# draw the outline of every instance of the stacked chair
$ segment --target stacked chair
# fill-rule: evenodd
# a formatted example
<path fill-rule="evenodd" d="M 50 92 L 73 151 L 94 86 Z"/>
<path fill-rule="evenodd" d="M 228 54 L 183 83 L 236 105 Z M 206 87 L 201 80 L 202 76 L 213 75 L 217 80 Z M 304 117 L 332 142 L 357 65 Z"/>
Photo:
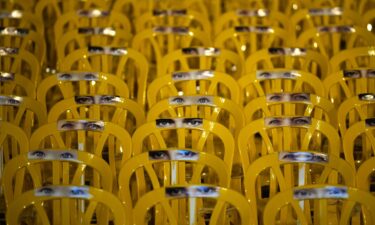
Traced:
<path fill-rule="evenodd" d="M 19 225 L 261 225 L 283 224 L 320 225 L 334 224 L 371 225 L 375 223 L 375 3 L 371 0 L 293 0 L 277 1 L 255 0 L 163 0 L 159 1 L 111 0 L 60 1 L 54 0 L 24 1 L 0 1 L 0 224 Z"/>

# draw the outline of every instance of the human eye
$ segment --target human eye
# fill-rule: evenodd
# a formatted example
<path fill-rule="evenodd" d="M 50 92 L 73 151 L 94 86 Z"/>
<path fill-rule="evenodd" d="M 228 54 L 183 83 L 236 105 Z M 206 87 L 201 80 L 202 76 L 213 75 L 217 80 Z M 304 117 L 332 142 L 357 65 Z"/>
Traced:
<path fill-rule="evenodd" d="M 310 120 L 311 119 L 302 117 L 298 117 L 296 118 L 292 118 L 292 120 L 291 124 L 294 125 L 306 125 L 310 124 Z"/>
<path fill-rule="evenodd" d="M 268 121 L 268 125 L 277 126 L 282 124 L 282 119 L 274 118 Z"/>
<path fill-rule="evenodd" d="M 64 159 L 69 159 L 73 158 L 73 154 L 68 152 L 64 152 L 66 153 L 63 153 L 59 156 Z"/>
<path fill-rule="evenodd" d="M 170 188 L 166 189 L 166 194 L 171 197 L 177 197 L 184 196 L 188 193 L 186 193 L 186 189 L 185 188 L 181 188 L 173 187 L 175 188 Z"/>
<path fill-rule="evenodd" d="M 73 195 L 84 195 L 85 193 L 85 191 L 81 189 L 74 189 L 69 192 Z"/>
<path fill-rule="evenodd" d="M 180 104 L 184 103 L 184 99 L 181 97 L 177 97 L 173 99 L 172 102 L 175 103 Z"/>
<path fill-rule="evenodd" d="M 175 121 L 172 119 L 157 119 L 156 121 L 156 125 L 159 127 L 169 127 L 175 124 Z"/>
<path fill-rule="evenodd" d="M 149 154 L 150 158 L 153 159 L 157 160 L 164 159 L 169 159 L 169 154 L 167 152 L 163 151 L 150 151 Z"/>
<path fill-rule="evenodd" d="M 62 123 L 61 128 L 68 129 L 73 129 L 75 126 L 75 124 L 71 122 L 67 122 L 63 124 Z"/>
<path fill-rule="evenodd" d="M 197 189 L 197 193 L 198 192 L 201 194 L 207 195 L 208 194 L 216 193 L 216 188 L 212 187 L 197 187 L 196 191 Z"/>
<path fill-rule="evenodd" d="M 361 74 L 362 73 L 358 70 L 352 70 L 350 71 L 345 71 L 344 74 L 345 77 L 354 78 L 359 78 Z"/>
<path fill-rule="evenodd" d="M 42 151 L 34 151 L 34 153 L 33 151 L 31 155 L 38 158 L 44 158 L 46 154 Z"/>
<path fill-rule="evenodd" d="M 262 78 L 270 78 L 271 77 L 271 73 L 267 72 L 263 72 L 258 75 Z"/>
<path fill-rule="evenodd" d="M 375 126 L 375 118 L 368 118 L 370 119 L 366 119 L 365 122 L 367 126 Z"/>
<path fill-rule="evenodd" d="M 309 100 L 308 95 L 306 94 L 292 94 L 291 97 L 292 100 L 295 101 L 304 101 Z"/>
<path fill-rule="evenodd" d="M 55 191 L 51 188 L 46 187 L 42 188 L 38 191 L 40 193 L 47 194 L 51 194 Z"/>
<path fill-rule="evenodd" d="M 207 97 L 203 97 L 198 99 L 198 103 L 203 104 L 210 103 L 210 101 Z"/>
<path fill-rule="evenodd" d="M 9 98 L 7 101 L 8 104 L 16 105 L 20 104 L 20 101 L 17 100 L 13 98 Z"/>
<path fill-rule="evenodd" d="M 282 99 L 282 95 L 276 94 L 272 95 L 269 97 L 269 100 L 274 101 L 281 101 Z"/>
<path fill-rule="evenodd" d="M 375 77 L 375 70 L 368 70 L 367 72 L 367 76 L 370 77 Z"/>
<path fill-rule="evenodd" d="M 188 126 L 195 127 L 201 125 L 203 123 L 202 119 L 198 118 L 187 118 L 189 119 L 184 119 L 183 122 L 185 124 Z"/>
<path fill-rule="evenodd" d="M 94 74 L 90 73 L 86 74 L 84 76 L 85 81 L 86 80 L 93 80 L 97 78 Z"/>
<path fill-rule="evenodd" d="M 98 53 L 103 51 L 103 48 L 101 47 L 94 46 L 90 46 L 89 48 L 89 52 L 91 52 Z"/>
<path fill-rule="evenodd" d="M 94 122 L 89 122 L 85 124 L 85 128 L 88 130 L 100 130 L 104 128 L 100 125 Z"/>
<path fill-rule="evenodd" d="M 58 77 L 61 79 L 66 80 L 70 80 L 72 77 L 72 75 L 67 73 L 63 73 L 65 74 L 62 74 Z"/>
<path fill-rule="evenodd" d="M 100 98 L 100 102 L 107 103 L 112 102 L 114 98 L 114 96 L 101 96 Z"/>
<path fill-rule="evenodd" d="M 286 153 L 283 157 L 283 159 L 293 160 L 297 159 L 296 158 L 295 154 L 291 153 L 287 154 Z"/>
<path fill-rule="evenodd" d="M 179 159 L 190 159 L 194 157 L 195 155 L 196 157 L 196 153 L 191 151 L 183 150 L 179 150 L 177 151 L 176 152 L 176 158 Z"/>
<path fill-rule="evenodd" d="M 92 96 L 76 96 L 75 99 L 76 103 L 79 104 L 93 104 L 94 102 L 94 100 Z"/>

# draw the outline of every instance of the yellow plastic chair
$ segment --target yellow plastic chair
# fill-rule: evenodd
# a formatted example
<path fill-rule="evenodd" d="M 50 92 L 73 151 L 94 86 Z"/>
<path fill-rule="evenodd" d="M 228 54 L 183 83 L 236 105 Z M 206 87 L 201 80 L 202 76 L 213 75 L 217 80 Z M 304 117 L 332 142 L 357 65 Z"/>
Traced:
<path fill-rule="evenodd" d="M 41 73 L 41 64 L 38 60 L 37 57 L 30 52 L 29 51 L 17 48 L 4 47 L 0 47 L 1 58 L 0 59 L 0 71 L 21 74 L 33 82 L 34 85 L 37 85 L 41 78 L 40 71 Z"/>
<path fill-rule="evenodd" d="M 37 1 L 31 1 L 27 2 L 21 1 L 15 0 L 17 1 L 7 2 L 9 1 L 1 2 L 0 5 L 1 9 L 11 10 L 15 9 L 20 10 L 31 12 L 32 12 L 34 6 L 36 2 Z"/>
<path fill-rule="evenodd" d="M 80 27 L 77 29 L 71 30 L 65 33 L 56 41 L 57 51 L 57 57 L 58 61 L 62 60 L 71 53 L 75 51 L 75 50 L 87 48 L 89 46 L 114 46 L 112 47 L 121 46 L 128 47 L 132 36 L 129 32 L 125 30 L 117 29 L 110 27 Z"/>
<path fill-rule="evenodd" d="M 366 68 L 367 67 L 371 68 L 375 67 L 375 48 L 370 46 L 371 47 L 365 47 L 343 50 L 339 53 L 333 56 L 330 60 L 331 70 L 332 72 L 336 72 L 341 70 L 348 69 Z"/>
<path fill-rule="evenodd" d="M 209 70 L 194 70 L 196 71 L 182 72 L 175 72 L 169 75 L 162 76 L 154 80 L 149 86 L 147 92 L 147 98 L 148 106 L 151 107 L 159 101 L 172 96 L 183 95 L 211 95 L 230 99 L 236 103 L 239 103 L 240 97 L 239 87 L 234 78 L 227 74 Z"/>
<path fill-rule="evenodd" d="M 260 7 L 249 9 L 242 7 L 237 7 L 227 11 L 227 12 L 223 14 L 215 21 L 214 26 L 215 36 L 227 29 L 232 28 L 236 26 L 266 26 L 277 27 L 282 28 L 286 30 L 290 30 L 290 22 L 287 16 L 286 16 L 280 11 L 267 9 L 263 7 Z"/>
<path fill-rule="evenodd" d="M 126 209 L 131 215 L 134 207 L 140 199 L 147 193 L 158 188 L 173 185 L 197 184 L 208 183 L 224 187 L 229 187 L 230 175 L 228 166 L 219 158 L 211 154 L 189 150 L 181 149 L 169 149 L 165 150 L 155 150 L 139 154 L 126 161 L 121 169 L 119 176 L 119 195 Z M 161 221 L 164 214 L 157 210 L 154 219 Z M 145 176 L 149 177 L 151 185 L 146 185 L 145 180 Z M 203 171 L 209 171 L 209 177 Z M 131 178 L 136 174 L 136 180 Z M 136 188 L 133 187 L 135 181 L 136 183 Z"/>
<path fill-rule="evenodd" d="M 261 49 L 279 46 L 288 46 L 293 43 L 288 32 L 282 28 L 267 26 L 235 26 L 235 27 L 224 30 L 217 35 L 214 42 L 214 46 L 219 48 L 223 48 L 231 50 L 237 53 L 241 58 L 244 63 L 245 59 L 255 52 Z"/>
<path fill-rule="evenodd" d="M 2 71 L 0 71 L 0 94 L 15 95 L 22 96 L 26 96 L 35 99 L 36 97 L 36 88 L 33 82 L 20 74 L 11 73 Z"/>
<path fill-rule="evenodd" d="M 361 189 L 362 190 L 374 192 L 371 189 L 372 184 L 373 186 L 373 182 L 371 179 L 373 176 L 375 162 L 375 158 L 373 157 L 372 157 L 368 159 L 358 168 L 356 177 L 357 181 L 357 188 Z"/>
<path fill-rule="evenodd" d="M 186 95 L 182 96 L 172 96 L 167 99 L 161 100 L 151 107 L 147 114 L 147 121 L 150 122 L 159 118 L 194 117 L 203 118 L 220 123 L 224 125 L 233 132 L 235 137 L 237 136 L 239 131 L 245 124 L 245 117 L 240 106 L 230 99 L 226 99 L 221 97 L 205 95 Z"/>
<path fill-rule="evenodd" d="M 70 148 L 88 152 L 105 159 L 108 163 L 114 176 L 115 183 L 117 186 L 117 174 L 124 162 L 131 157 L 132 151 L 132 142 L 130 134 L 125 129 L 118 125 L 113 123 L 96 120 L 69 119 L 47 124 L 37 129 L 32 135 L 30 139 L 30 149 L 57 148 L 63 149 Z"/>
<path fill-rule="evenodd" d="M 7 221 L 10 224 L 18 225 L 23 224 L 25 215 L 25 208 L 31 208 L 32 212 L 36 214 L 37 218 L 35 218 L 39 224 L 46 225 L 51 224 L 48 214 L 49 210 L 48 206 L 51 204 L 59 205 L 61 210 L 52 212 L 53 215 L 58 215 L 57 223 L 52 224 L 77 225 L 80 224 L 91 225 L 94 216 L 96 217 L 98 224 L 103 225 L 111 223 L 107 220 L 101 220 L 102 216 L 109 213 L 109 211 L 113 218 L 112 224 L 117 225 L 128 225 L 130 220 L 131 215 L 124 214 L 124 209 L 121 203 L 116 196 L 106 191 L 92 187 L 84 186 L 47 186 L 26 192 L 18 198 L 10 205 L 6 215 Z M 76 207 L 79 203 L 87 205 L 87 209 Z M 95 213 L 97 209 L 99 212 Z"/>
<path fill-rule="evenodd" d="M 92 72 L 93 70 L 88 71 L 71 71 L 61 72 L 47 77 L 38 85 L 37 92 L 37 100 L 43 104 L 43 106 L 47 108 L 48 113 L 54 104 L 63 99 L 73 98 L 76 95 L 117 95 L 125 98 L 129 98 L 129 87 L 118 77 L 110 74 L 99 72 Z"/>
<path fill-rule="evenodd" d="M 121 13 L 126 14 L 131 19 L 136 19 L 140 17 L 140 16 L 144 14 L 152 11 L 153 7 L 152 8 L 153 1 L 145 1 L 137 2 L 133 0 L 118 0 L 113 2 L 112 10 Z"/>
<path fill-rule="evenodd" d="M 310 48 L 314 48 L 320 52 L 320 53 L 328 58 L 330 58 L 343 50 L 359 47 L 374 46 L 375 44 L 375 35 L 366 29 L 358 26 L 338 25 L 332 26 L 321 26 L 313 28 L 306 30 L 299 35 L 296 41 L 296 45 L 300 47 Z"/>
<path fill-rule="evenodd" d="M 46 44 L 44 41 L 44 37 L 40 34 L 32 30 L 10 26 L 5 27 L 0 27 L 0 45 L 5 46 L 22 49 L 28 51 L 34 55 L 35 55 L 41 65 L 43 65 L 45 61 L 46 49 Z"/>
<path fill-rule="evenodd" d="M 370 118 L 365 120 L 360 121 L 350 126 L 343 135 L 343 149 L 345 158 L 354 168 L 358 168 L 360 166 L 373 156 L 375 151 L 374 138 L 374 127 L 372 126 L 373 118 Z"/>
<path fill-rule="evenodd" d="M 319 26 L 340 25 L 350 25 L 363 26 L 364 22 L 361 17 L 359 13 L 350 9 L 340 6 L 324 6 L 310 5 L 310 8 L 303 8 L 299 9 L 291 16 L 290 21 L 292 30 L 295 32 L 295 36 L 298 37 L 302 32 Z"/>
<path fill-rule="evenodd" d="M 341 140 L 335 128 L 327 122 L 309 117 L 299 116 L 294 117 L 288 116 L 289 117 L 284 116 L 282 117 L 267 117 L 253 121 L 245 126 L 240 132 L 237 140 L 242 162 L 243 168 L 247 169 L 250 164 L 255 161 L 258 157 L 270 154 L 270 153 L 288 150 L 289 151 L 311 151 L 324 152 L 339 157 L 341 150 Z"/>
<path fill-rule="evenodd" d="M 7 206 L 11 204 L 25 192 L 30 190 L 48 185 L 82 185 L 82 183 L 111 192 L 113 183 L 113 175 L 107 163 L 102 158 L 86 152 L 69 149 L 42 149 L 40 150 L 34 150 L 24 154 L 19 155 L 8 162 L 5 166 L 2 179 L 4 190 L 4 195 Z M 91 178 L 91 180 L 86 178 Z"/>
<path fill-rule="evenodd" d="M 334 103 L 336 108 L 338 108 L 342 102 L 356 95 L 375 92 L 375 81 L 371 75 L 373 69 L 369 68 L 355 68 L 351 69 L 343 70 L 330 74 L 323 82 L 324 86 L 326 90 L 327 95 L 331 102 Z"/>
<path fill-rule="evenodd" d="M 245 70 L 245 74 L 250 73 L 258 69 L 272 69 L 277 68 L 292 69 L 296 69 L 312 73 L 321 79 L 325 77 L 329 74 L 330 70 L 330 66 L 327 58 L 322 55 L 318 52 L 313 50 L 302 48 L 289 48 L 271 48 L 260 50 L 254 53 L 247 58 L 245 62 L 246 67 Z"/>
<path fill-rule="evenodd" d="M 0 13 L 0 24 L 2 27 L 11 26 L 28 29 L 32 30 L 36 32 L 44 37 L 44 24 L 41 18 L 30 12 L 19 10 L 12 10 L 6 11 L 2 10 Z"/>
<path fill-rule="evenodd" d="M 133 134 L 136 128 L 145 123 L 145 113 L 142 107 L 137 103 L 129 99 L 117 96 L 105 95 L 85 95 L 81 96 L 77 96 L 60 101 L 52 107 L 48 114 L 48 122 L 54 122 L 63 119 L 82 119 L 87 118 L 109 122 L 119 125 L 124 128 L 126 128 L 129 134 Z"/>
<path fill-rule="evenodd" d="M 19 127 L 11 123 L 4 121 L 0 121 L 0 145 L 2 149 L 2 153 L 0 156 L 2 159 L 1 161 L 0 159 L 0 163 L 5 163 L 5 164 L 11 160 L 13 158 L 20 154 L 27 153 L 29 149 L 29 140 L 25 132 Z"/>
<path fill-rule="evenodd" d="M 162 188 L 159 188 L 144 195 L 138 202 L 134 209 L 134 224 L 139 225 L 143 225 L 147 224 L 146 216 L 150 208 L 155 207 L 160 205 L 161 209 L 166 215 L 168 223 L 163 224 L 175 225 L 183 223 L 198 224 L 206 224 L 204 216 L 206 214 L 210 215 L 210 219 L 206 222 L 211 225 L 218 225 L 229 224 L 229 214 L 228 210 L 232 209 L 237 211 L 240 219 L 236 224 L 249 225 L 253 215 L 249 215 L 250 208 L 244 197 L 239 193 L 230 189 L 215 186 L 203 185 L 186 186 L 170 186 Z M 182 215 L 178 212 L 173 212 L 171 206 L 174 202 L 183 201 L 185 202 L 194 200 L 198 203 L 190 208 L 191 212 L 188 218 L 180 216 Z M 204 205 L 208 203 L 212 205 L 211 201 L 215 201 L 215 204 L 211 212 L 204 213 L 205 210 Z M 187 209 L 187 203 L 185 203 Z"/>
<path fill-rule="evenodd" d="M 352 214 L 368 213 L 368 217 L 363 217 L 363 224 L 372 224 L 375 220 L 375 197 L 368 192 L 351 187 L 344 186 L 310 185 L 296 188 L 279 193 L 270 200 L 266 207 L 263 215 L 264 223 L 268 225 L 273 225 L 277 224 L 279 210 L 284 207 L 290 205 L 293 209 L 296 217 L 294 223 L 298 221 L 300 225 L 317 224 L 329 224 L 328 221 L 332 219 L 336 219 L 336 224 L 349 224 L 354 217 L 356 216 Z M 299 205 L 299 202 L 304 200 L 309 200 L 313 202 L 314 206 L 314 223 L 310 220 L 309 220 L 311 212 L 305 213 Z M 356 204 L 359 204 L 363 206 L 363 210 L 357 211 Z M 334 204 L 338 206 L 333 211 L 329 204 Z"/>
<path fill-rule="evenodd" d="M 358 12 L 362 14 L 366 13 L 368 9 L 369 10 L 372 9 L 374 5 L 372 1 L 368 0 L 360 0 L 359 3 L 355 4 L 356 2 L 354 1 L 353 5 L 354 3 L 358 8 Z"/>
<path fill-rule="evenodd" d="M 151 12 L 148 12 L 144 14 L 135 21 L 135 26 L 137 33 L 141 32 L 143 30 L 150 29 L 156 26 L 180 26 L 193 28 L 202 30 L 207 34 L 211 35 L 211 26 L 210 21 L 206 18 L 200 13 L 196 11 L 184 9 L 155 9 Z"/>
<path fill-rule="evenodd" d="M 117 76 L 124 81 L 130 87 L 130 97 L 137 100 L 141 105 L 145 104 L 146 97 L 145 94 L 149 71 L 149 64 L 145 57 L 139 52 L 131 48 L 122 48 L 106 46 L 91 46 L 74 51 L 62 60 L 60 61 L 58 66 L 60 71 L 82 70 L 85 71 L 98 71 L 112 74 Z"/>
<path fill-rule="evenodd" d="M 157 149 L 176 148 L 182 148 L 193 149 L 199 151 L 203 151 L 217 156 L 224 160 L 224 161 L 231 170 L 235 148 L 235 144 L 233 136 L 229 130 L 219 123 L 200 118 L 167 118 L 163 119 L 159 119 L 145 124 L 138 128 L 132 137 L 133 147 L 133 156 L 143 152 L 150 151 Z"/>
<path fill-rule="evenodd" d="M 266 69 L 262 70 L 257 70 L 245 75 L 237 81 L 240 86 L 241 98 L 241 105 L 245 106 L 254 99 L 258 97 L 262 97 L 272 93 L 290 92 L 293 93 L 301 92 L 313 94 L 318 96 L 325 97 L 325 90 L 323 85 L 320 79 L 315 75 L 306 71 L 289 69 Z"/>
<path fill-rule="evenodd" d="M 18 126 L 24 130 L 26 134 L 30 137 L 32 132 L 39 127 L 43 125 L 47 122 L 47 114 L 41 103 L 29 97 L 24 97 L 9 95 L 0 95 L 0 117 L 2 121 L 6 121 L 12 123 L 17 126 Z"/>
<path fill-rule="evenodd" d="M 366 26 L 367 30 L 372 32 L 374 35 L 375 29 L 375 19 L 374 15 L 375 13 L 375 9 L 371 9 L 369 10 L 364 14 L 363 15 L 363 20 Z"/>
<path fill-rule="evenodd" d="M 188 48 L 183 48 L 172 52 L 168 54 L 162 58 L 162 62 L 158 66 L 158 76 L 163 76 L 170 73 L 178 71 L 201 70 L 214 70 L 220 72 L 226 73 L 232 76 L 236 79 L 242 75 L 244 67 L 240 57 L 235 53 L 226 49 L 222 48 L 215 48 L 192 47 Z"/>
<path fill-rule="evenodd" d="M 375 95 L 371 93 L 364 93 L 353 97 L 349 98 L 343 102 L 341 104 L 338 109 L 337 114 L 339 128 L 341 135 L 345 134 L 348 128 L 356 122 L 363 121 L 368 118 L 375 116 L 375 106 L 373 98 L 375 98 Z"/>
<path fill-rule="evenodd" d="M 332 103 L 328 99 L 313 94 L 305 93 L 288 93 L 284 92 L 282 93 L 270 93 L 265 96 L 259 97 L 252 100 L 244 107 L 243 111 L 246 119 L 246 123 L 249 123 L 255 120 L 263 117 L 280 116 L 309 116 L 316 119 L 323 120 L 336 126 L 336 118 L 337 114 L 336 109 Z"/>
<path fill-rule="evenodd" d="M 343 180 L 341 183 L 348 186 L 354 187 L 356 183 L 355 172 L 348 162 L 335 156 L 314 152 L 305 151 L 303 152 L 298 151 L 296 152 L 285 152 L 273 153 L 259 158 L 252 163 L 246 170 L 244 174 L 244 182 L 245 192 L 254 215 L 260 215 L 254 218 L 254 224 L 258 224 L 258 220 L 262 220 L 262 211 L 269 200 L 278 193 L 300 185 L 313 184 L 326 184 L 330 183 L 329 178 L 333 171 L 337 171 Z M 306 204 L 304 209 L 309 210 L 311 206 Z M 302 166 L 306 167 L 301 171 Z"/>
<path fill-rule="evenodd" d="M 86 26 L 91 27 L 112 27 L 117 29 L 121 29 L 131 33 L 131 25 L 129 19 L 123 14 L 113 11 L 109 12 L 104 10 L 97 9 L 83 10 L 73 11 L 67 12 L 58 17 L 55 23 L 54 28 L 55 36 L 55 40 L 58 40 L 65 33 L 70 30 L 76 29 L 80 27 Z"/>
<path fill-rule="evenodd" d="M 147 59 L 150 64 L 150 70 L 157 74 L 159 65 L 161 65 L 163 57 L 168 54 L 178 49 L 196 46 L 200 46 L 207 47 L 211 46 L 211 40 L 208 35 L 201 31 L 196 29 L 185 27 L 176 27 L 158 26 L 151 29 L 144 30 L 134 36 L 132 47 L 136 50 L 143 54 Z"/>

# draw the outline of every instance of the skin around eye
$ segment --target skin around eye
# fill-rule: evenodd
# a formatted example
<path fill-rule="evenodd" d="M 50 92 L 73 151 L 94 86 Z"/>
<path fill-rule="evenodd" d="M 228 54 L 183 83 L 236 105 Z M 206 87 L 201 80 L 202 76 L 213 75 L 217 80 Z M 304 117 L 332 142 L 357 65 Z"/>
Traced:
<path fill-rule="evenodd" d="M 68 129 L 73 129 L 75 127 L 75 123 L 69 122 L 65 122 L 67 123 L 62 124 L 61 128 Z"/>
<path fill-rule="evenodd" d="M 97 124 L 94 122 L 89 122 L 85 124 L 85 128 L 89 130 L 100 130 L 104 128 L 100 125 L 98 124 Z"/>
<path fill-rule="evenodd" d="M 94 98 L 91 96 L 77 96 L 79 97 L 75 97 L 75 100 L 77 104 L 93 104 L 94 102 Z"/>
<path fill-rule="evenodd" d="M 72 78 L 72 75 L 71 74 L 63 73 L 65 74 L 61 74 L 59 77 L 59 78 L 64 80 L 68 80 Z"/>
<path fill-rule="evenodd" d="M 164 151 L 150 151 L 149 154 L 150 159 L 159 160 L 166 160 L 170 159 L 168 152 Z"/>
<path fill-rule="evenodd" d="M 344 71 L 344 77 L 353 78 L 357 78 L 361 77 L 361 71 L 357 70 L 353 70 L 349 71 Z"/>
<path fill-rule="evenodd" d="M 84 77 L 84 79 L 89 80 L 97 79 L 95 78 L 97 77 L 93 74 L 89 73 L 90 74 L 85 74 Z"/>
<path fill-rule="evenodd" d="M 66 159 L 70 159 L 74 157 L 72 153 L 66 152 L 64 154 L 63 152 L 60 156 L 61 158 Z"/>
<path fill-rule="evenodd" d="M 310 120 L 307 118 L 298 117 L 296 118 L 292 118 L 291 121 L 292 119 L 291 124 L 294 125 L 308 125 L 310 124 Z"/>
<path fill-rule="evenodd" d="M 309 100 L 309 98 L 308 94 L 303 93 L 299 93 L 297 94 L 291 94 L 291 100 L 294 101 L 304 101 Z"/>
<path fill-rule="evenodd" d="M 42 151 L 34 151 L 34 153 L 33 151 L 31 155 L 38 158 L 44 158 L 46 154 Z"/>
<path fill-rule="evenodd" d="M 48 187 L 45 187 L 38 190 L 39 193 L 47 194 L 51 194 L 55 191 L 53 189 Z"/>

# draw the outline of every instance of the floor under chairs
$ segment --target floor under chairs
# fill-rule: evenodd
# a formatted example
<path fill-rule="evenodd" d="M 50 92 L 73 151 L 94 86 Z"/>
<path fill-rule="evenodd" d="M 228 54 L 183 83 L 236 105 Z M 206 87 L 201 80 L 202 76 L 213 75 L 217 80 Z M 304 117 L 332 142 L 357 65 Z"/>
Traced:
<path fill-rule="evenodd" d="M 263 225 L 282 224 L 321 225 L 334 224 L 375 225 L 375 144 L 374 140 L 375 114 L 375 35 L 375 3 L 370 0 L 291 0 L 279 1 L 257 0 L 172 0 L 152 1 L 118 0 L 56 1 L 52 0 L 26 1 L 0 1 L 0 225 Z"/>

